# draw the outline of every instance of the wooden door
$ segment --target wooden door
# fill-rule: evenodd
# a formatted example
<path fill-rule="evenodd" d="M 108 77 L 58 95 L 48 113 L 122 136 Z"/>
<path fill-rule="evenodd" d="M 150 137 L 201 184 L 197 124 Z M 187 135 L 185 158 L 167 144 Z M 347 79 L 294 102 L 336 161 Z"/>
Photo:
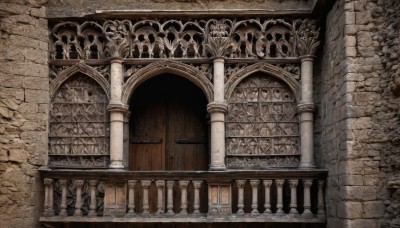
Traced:
<path fill-rule="evenodd" d="M 206 107 L 206 100 L 201 90 L 189 81 L 180 77 L 169 75 L 162 75 L 149 80 L 138 87 L 132 100 L 131 107 L 132 116 L 131 119 L 131 152 L 130 164 L 131 170 L 139 170 L 143 171 L 156 170 L 206 170 L 208 166 Z"/>

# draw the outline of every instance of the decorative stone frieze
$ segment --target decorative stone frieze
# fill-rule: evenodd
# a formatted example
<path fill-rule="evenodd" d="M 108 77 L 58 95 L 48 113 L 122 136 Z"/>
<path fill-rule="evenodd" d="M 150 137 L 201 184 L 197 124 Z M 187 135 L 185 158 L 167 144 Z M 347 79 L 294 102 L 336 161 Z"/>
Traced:
<path fill-rule="evenodd" d="M 108 20 L 101 24 L 95 21 L 87 21 L 81 24 L 76 22 L 63 22 L 55 25 L 51 31 L 50 59 L 103 59 L 109 57 L 132 58 L 190 58 L 213 57 L 244 58 L 283 58 L 314 54 L 319 44 L 318 38 L 319 30 L 314 20 L 306 19 L 248 19 L 244 20 L 228 19 L 211 19 L 207 20 L 148 20 L 137 21 L 125 20 Z"/>

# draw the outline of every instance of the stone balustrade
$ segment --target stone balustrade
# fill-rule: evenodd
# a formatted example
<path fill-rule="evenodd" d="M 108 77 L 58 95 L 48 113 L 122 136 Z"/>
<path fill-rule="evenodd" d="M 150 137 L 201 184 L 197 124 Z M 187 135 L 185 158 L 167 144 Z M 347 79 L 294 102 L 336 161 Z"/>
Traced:
<path fill-rule="evenodd" d="M 325 185 L 326 171 L 321 170 L 299 171 L 292 170 L 282 171 L 247 171 L 203 172 L 166 172 L 92 171 L 78 171 L 46 170 L 42 172 L 44 187 L 44 209 L 42 214 L 41 221 L 48 222 L 105 222 L 199 222 L 210 221 L 243 222 L 281 222 L 326 223 L 324 187 Z"/>

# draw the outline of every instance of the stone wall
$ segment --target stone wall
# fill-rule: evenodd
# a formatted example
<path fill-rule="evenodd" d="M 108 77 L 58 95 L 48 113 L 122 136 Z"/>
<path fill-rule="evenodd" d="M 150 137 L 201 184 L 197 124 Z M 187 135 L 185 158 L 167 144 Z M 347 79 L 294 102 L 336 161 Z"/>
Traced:
<path fill-rule="evenodd" d="M 1 227 L 36 227 L 38 223 L 40 205 L 39 203 L 41 195 L 37 167 L 46 164 L 48 136 L 47 132 L 48 124 L 48 70 L 47 63 L 48 41 L 48 33 L 45 6 L 46 0 L 1 0 L 0 5 L 0 130 L 0 221 Z"/>
<path fill-rule="evenodd" d="M 329 169 L 328 188 L 328 227 L 397 227 L 400 221 L 393 219 L 399 212 L 399 190 L 387 185 L 400 178 L 394 173 L 399 172 L 399 110 L 400 100 L 396 94 L 396 79 L 398 63 L 398 28 L 396 31 L 399 16 L 395 16 L 400 4 L 394 1 L 360 0 L 358 1 L 343 0 L 337 1 L 327 18 L 324 50 L 321 66 L 321 74 L 318 78 L 317 87 L 319 91 L 316 95 L 318 101 L 317 134 L 317 147 L 319 164 Z"/>

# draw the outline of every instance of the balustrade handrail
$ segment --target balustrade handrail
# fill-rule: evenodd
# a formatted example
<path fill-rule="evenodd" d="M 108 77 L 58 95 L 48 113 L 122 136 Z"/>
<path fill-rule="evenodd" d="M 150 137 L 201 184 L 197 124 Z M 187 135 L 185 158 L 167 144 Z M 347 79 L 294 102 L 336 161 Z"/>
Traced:
<path fill-rule="evenodd" d="M 238 170 L 216 171 L 132 171 L 108 169 L 87 170 L 73 169 L 51 169 L 43 168 L 39 170 L 43 178 L 63 178 L 82 179 L 86 180 L 93 179 L 126 181 L 132 179 L 140 180 L 155 179 L 176 180 L 183 179 L 218 180 L 254 179 L 280 179 L 303 178 L 322 179 L 326 179 L 328 172 L 326 169 L 312 169 L 308 170 L 298 169 L 281 169 L 259 170 Z"/>

